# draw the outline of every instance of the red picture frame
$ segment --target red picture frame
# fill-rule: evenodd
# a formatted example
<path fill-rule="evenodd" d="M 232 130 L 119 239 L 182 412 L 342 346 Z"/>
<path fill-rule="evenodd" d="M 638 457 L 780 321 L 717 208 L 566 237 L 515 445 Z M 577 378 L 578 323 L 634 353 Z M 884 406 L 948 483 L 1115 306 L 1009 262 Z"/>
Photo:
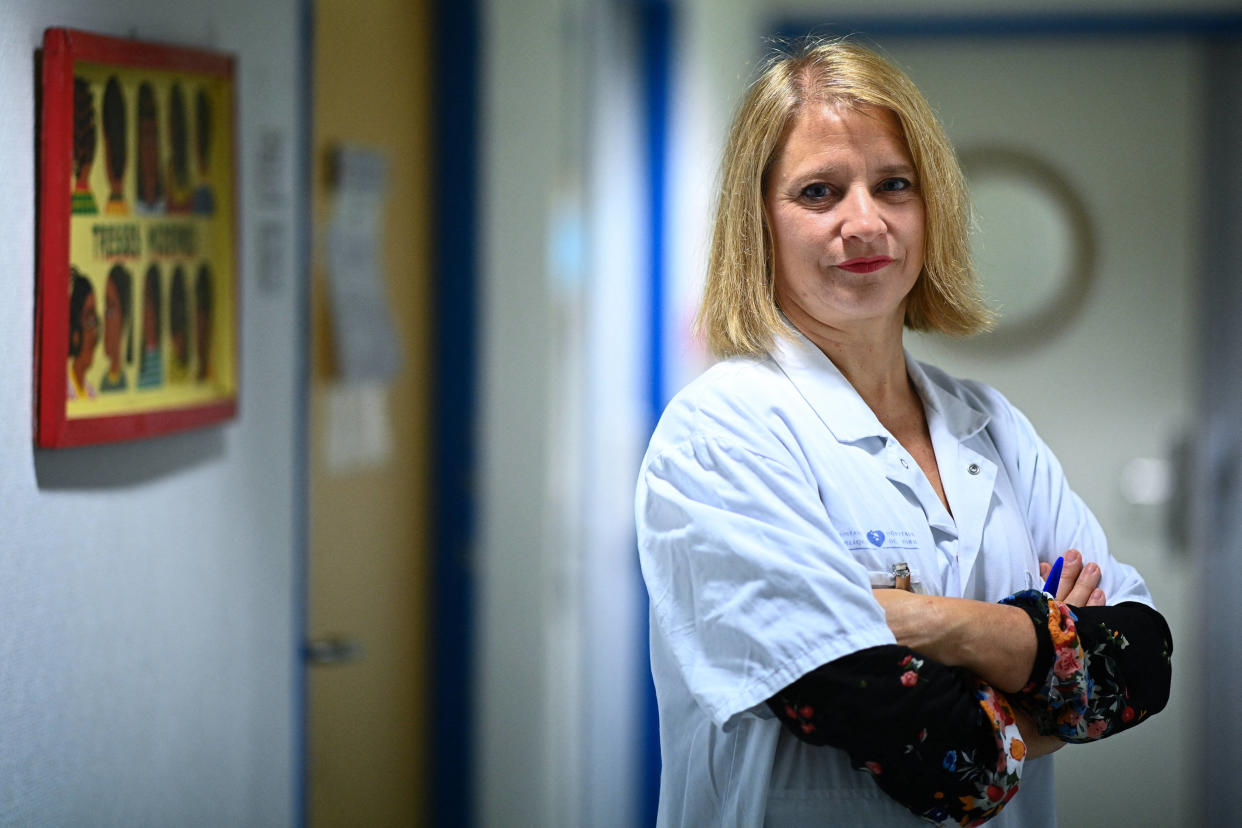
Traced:
<path fill-rule="evenodd" d="M 36 291 L 34 429 L 36 446 L 50 448 L 135 439 L 217 423 L 237 416 L 238 404 L 240 302 L 237 257 L 235 59 L 224 53 L 117 38 L 55 27 L 45 32 L 42 52 L 39 151 L 38 259 Z"/>

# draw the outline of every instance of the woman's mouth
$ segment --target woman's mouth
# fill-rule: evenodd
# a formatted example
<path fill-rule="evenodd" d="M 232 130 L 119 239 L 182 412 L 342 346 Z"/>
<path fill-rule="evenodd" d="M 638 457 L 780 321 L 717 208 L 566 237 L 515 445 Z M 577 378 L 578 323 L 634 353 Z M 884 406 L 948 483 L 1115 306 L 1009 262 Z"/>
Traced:
<path fill-rule="evenodd" d="M 838 268 L 854 273 L 858 273 L 862 274 L 874 272 L 890 264 L 895 260 L 886 256 L 880 256 L 878 257 L 865 257 L 848 260 L 837 265 Z"/>

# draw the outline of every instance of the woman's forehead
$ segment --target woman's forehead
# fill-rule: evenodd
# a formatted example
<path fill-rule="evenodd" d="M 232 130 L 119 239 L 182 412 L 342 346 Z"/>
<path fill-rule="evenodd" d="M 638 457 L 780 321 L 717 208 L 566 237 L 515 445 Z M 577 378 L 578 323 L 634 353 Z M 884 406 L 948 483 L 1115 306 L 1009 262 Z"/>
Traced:
<path fill-rule="evenodd" d="M 773 153 L 772 167 L 830 164 L 834 154 L 845 152 L 861 152 L 885 165 L 912 166 L 911 156 L 899 120 L 891 110 L 868 104 L 855 105 L 834 101 L 816 101 L 807 103 L 795 114 Z"/>

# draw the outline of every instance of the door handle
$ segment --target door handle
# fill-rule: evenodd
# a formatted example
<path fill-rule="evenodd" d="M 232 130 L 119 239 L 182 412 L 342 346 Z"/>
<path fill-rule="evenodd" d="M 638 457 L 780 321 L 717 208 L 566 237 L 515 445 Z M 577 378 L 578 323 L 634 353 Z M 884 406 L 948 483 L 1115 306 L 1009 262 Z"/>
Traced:
<path fill-rule="evenodd" d="M 313 639 L 307 643 L 304 649 L 304 656 L 307 662 L 312 665 L 336 665 L 352 663 L 361 659 L 365 653 L 364 647 L 358 639 L 346 636 L 330 635 Z"/>

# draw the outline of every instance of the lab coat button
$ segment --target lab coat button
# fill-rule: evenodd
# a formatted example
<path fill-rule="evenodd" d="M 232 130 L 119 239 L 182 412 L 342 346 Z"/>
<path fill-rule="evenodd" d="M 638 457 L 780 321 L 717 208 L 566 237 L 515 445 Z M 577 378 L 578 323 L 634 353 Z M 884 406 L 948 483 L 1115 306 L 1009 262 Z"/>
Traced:
<path fill-rule="evenodd" d="M 903 467 L 904 468 L 908 469 L 909 465 L 906 459 L 901 457 L 900 462 Z"/>
<path fill-rule="evenodd" d="M 973 463 L 968 466 L 968 470 L 969 474 L 974 475 L 978 475 L 980 471 L 980 465 Z"/>

